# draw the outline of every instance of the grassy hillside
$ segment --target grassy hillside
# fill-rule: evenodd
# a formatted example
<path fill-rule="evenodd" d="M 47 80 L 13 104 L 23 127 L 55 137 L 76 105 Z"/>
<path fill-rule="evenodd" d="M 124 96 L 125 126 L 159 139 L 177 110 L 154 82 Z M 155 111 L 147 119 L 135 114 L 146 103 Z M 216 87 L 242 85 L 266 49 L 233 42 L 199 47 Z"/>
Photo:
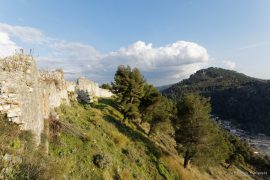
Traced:
<path fill-rule="evenodd" d="M 60 116 L 58 120 L 52 117 L 50 121 L 50 145 L 49 154 L 54 157 L 68 160 L 66 165 L 70 168 L 69 172 L 66 176 L 72 179 L 121 179 L 125 180 L 130 179 L 246 179 L 251 178 L 245 175 L 244 171 L 234 168 L 228 170 L 222 166 L 205 170 L 200 170 L 192 166 L 187 170 L 183 168 L 183 159 L 179 158 L 172 149 L 172 145 L 163 145 L 160 143 L 153 143 L 153 141 L 140 131 L 136 130 L 136 127 L 132 124 L 121 122 L 122 114 L 117 111 L 113 106 L 113 101 L 109 99 L 104 99 L 92 106 L 79 104 L 75 102 L 70 106 L 61 106 L 57 111 Z"/>
<path fill-rule="evenodd" d="M 49 127 L 49 137 L 43 136 L 42 144 L 38 148 L 34 148 L 31 133 L 27 131 L 20 131 L 19 126 L 6 120 L 4 116 L 0 116 L 0 179 L 18 179 L 22 180 L 27 179 L 103 179 L 107 180 L 112 179 L 126 180 L 133 179 L 150 179 L 157 180 L 162 179 L 173 180 L 182 179 L 186 180 L 201 179 L 252 179 L 249 173 L 253 171 L 245 165 L 241 165 L 237 167 L 233 166 L 228 170 L 225 163 L 214 167 L 201 169 L 191 164 L 187 169 L 183 169 L 183 161 L 182 157 L 178 155 L 175 149 L 175 142 L 162 133 L 164 126 L 149 137 L 143 133 L 134 124 L 122 121 L 122 114 L 116 110 L 112 99 L 103 99 L 99 102 L 91 106 L 80 104 L 75 101 L 69 106 L 63 105 L 56 110 L 57 114 L 52 115 L 47 124 Z M 49 150 L 47 155 L 46 151 L 46 141 L 47 137 L 49 141 Z"/>
<path fill-rule="evenodd" d="M 134 178 L 139 179 L 162 179 L 162 175 L 158 171 L 157 166 L 159 163 L 155 154 L 157 153 L 146 138 L 128 126 L 121 124 L 118 120 L 122 118 L 120 113 L 111 107 L 99 102 L 94 108 L 76 104 L 71 107 L 63 106 L 59 109 L 60 111 L 61 126 L 59 130 L 61 134 L 50 143 L 50 153 L 56 156 L 70 159 L 72 169 L 70 176 L 74 178 L 88 179 L 89 178 L 99 179 L 111 177 L 120 177 L 124 179 Z M 96 159 L 94 158 L 99 156 L 105 159 L 101 159 L 100 166 L 94 163 Z"/>
<path fill-rule="evenodd" d="M 264 133 L 270 135 L 270 85 L 269 81 L 253 78 L 237 72 L 218 68 L 210 68 L 201 70 L 190 76 L 190 78 L 182 81 L 163 91 L 166 96 L 176 101 L 180 99 L 183 92 L 198 92 L 202 95 L 211 98 L 212 110 L 213 113 L 223 119 L 229 120 L 252 133 Z"/>

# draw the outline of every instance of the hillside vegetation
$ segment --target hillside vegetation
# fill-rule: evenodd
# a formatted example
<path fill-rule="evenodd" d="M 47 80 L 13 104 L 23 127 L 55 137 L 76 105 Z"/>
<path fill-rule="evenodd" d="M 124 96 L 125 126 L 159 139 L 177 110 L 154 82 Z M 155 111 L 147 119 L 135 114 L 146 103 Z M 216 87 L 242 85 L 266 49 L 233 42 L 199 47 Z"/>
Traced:
<path fill-rule="evenodd" d="M 183 159 L 176 154 L 175 151 L 167 152 L 171 147 L 163 147 L 158 143 L 154 143 L 154 139 L 150 138 L 140 131 L 131 123 L 123 123 L 122 119 L 123 115 L 117 110 L 114 107 L 112 99 L 103 99 L 92 107 L 87 106 L 75 103 L 70 107 L 66 106 L 62 106 L 58 110 L 60 117 L 59 127 L 57 132 L 51 134 L 51 138 L 50 147 L 50 155 L 61 159 L 69 159 L 70 172 L 67 176 L 73 179 L 121 179 L 125 180 L 130 179 L 247 179 L 251 177 L 245 175 L 245 171 L 235 168 L 229 170 L 220 165 L 206 170 L 199 169 L 194 166 L 187 169 L 183 169 Z M 95 157 L 101 157 L 97 161 Z"/>
<path fill-rule="evenodd" d="M 197 92 L 206 97 L 211 97 L 212 113 L 224 120 L 229 120 L 238 126 L 252 133 L 262 133 L 270 135 L 270 82 L 265 80 L 256 79 L 234 71 L 217 68 L 209 68 L 198 71 L 187 79 L 180 82 L 163 91 L 163 94 L 175 101 L 181 99 L 182 94 L 188 92 Z"/>
<path fill-rule="evenodd" d="M 120 179 L 124 180 L 133 179 L 216 179 L 252 179 L 247 173 L 250 169 L 245 170 L 234 167 L 230 169 L 227 169 L 221 165 L 204 169 L 200 169 L 195 166 L 191 166 L 185 170 L 183 166 L 184 161 L 175 151 L 167 152 L 171 147 L 165 148 L 158 143 L 154 143 L 155 138 L 150 138 L 140 131 L 132 124 L 127 124 L 122 122 L 122 114 L 114 108 L 112 99 L 103 99 L 92 107 L 73 102 L 71 106 L 62 105 L 57 111 L 60 117 L 50 117 L 49 154 L 44 153 L 44 144 L 34 151 L 31 144 L 31 132 L 20 132 L 15 124 L 5 123 L 2 121 L 1 129 L 6 129 L 6 132 L 1 131 L 1 152 L 2 156 L 12 155 L 12 161 L 0 160 L 0 179 L 48 179 L 52 178 L 59 179 L 66 177 L 69 179 Z M 9 142 L 2 141 L 6 138 Z M 17 162 L 13 160 L 19 159 Z"/>
<path fill-rule="evenodd" d="M 184 93 L 180 101 L 175 103 L 165 97 L 155 88 L 144 79 L 139 69 L 121 66 L 117 69 L 114 82 L 106 87 L 113 91 L 115 96 L 109 99 L 101 99 L 91 104 L 79 101 L 74 93 L 69 93 L 70 105 L 63 104 L 52 113 L 48 120 L 46 120 L 41 144 L 37 147 L 33 142 L 33 138 L 31 132 L 20 131 L 19 125 L 7 121 L 6 116 L 1 116 L 0 123 L 0 179 L 111 179 L 118 180 L 141 179 L 165 180 L 190 179 L 249 179 L 256 178 L 261 179 L 266 178 L 270 168 L 270 161 L 258 155 L 254 155 L 248 144 L 225 132 L 210 117 L 211 107 L 209 100 L 195 93 Z M 260 175 L 254 174 L 254 172 L 264 172 Z"/>

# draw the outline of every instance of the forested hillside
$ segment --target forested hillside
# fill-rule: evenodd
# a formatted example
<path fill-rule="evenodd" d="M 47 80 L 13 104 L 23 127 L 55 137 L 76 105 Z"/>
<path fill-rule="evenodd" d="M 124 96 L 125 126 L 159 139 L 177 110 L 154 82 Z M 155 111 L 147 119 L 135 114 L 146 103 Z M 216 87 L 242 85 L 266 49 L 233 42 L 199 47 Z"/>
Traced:
<path fill-rule="evenodd" d="M 242 128 L 252 133 L 262 133 L 270 135 L 270 82 L 266 80 L 262 80 L 246 76 L 246 75 L 234 71 L 211 67 L 211 68 L 200 70 L 194 74 L 189 78 L 178 83 L 163 91 L 163 94 L 172 99 L 178 101 L 184 92 L 198 92 L 203 96 L 211 98 L 212 109 L 212 113 L 222 119 L 231 121 Z"/>

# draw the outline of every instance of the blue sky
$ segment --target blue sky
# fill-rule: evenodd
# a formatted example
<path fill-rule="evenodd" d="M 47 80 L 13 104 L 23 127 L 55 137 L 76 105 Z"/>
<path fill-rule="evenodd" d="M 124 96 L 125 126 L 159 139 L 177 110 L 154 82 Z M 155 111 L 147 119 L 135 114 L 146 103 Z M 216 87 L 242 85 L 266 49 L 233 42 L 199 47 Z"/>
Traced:
<path fill-rule="evenodd" d="M 67 78 L 74 78 L 78 76 L 86 76 L 98 82 L 111 81 L 117 65 L 126 64 L 139 67 L 149 81 L 157 85 L 172 83 L 179 81 L 199 69 L 210 66 L 216 66 L 233 69 L 260 78 L 270 79 L 270 10 L 270 0 L 264 0 L 159 0 L 139 0 L 133 1 L 129 0 L 80 0 L 74 1 L 54 0 L 16 0 L 10 1 L 0 0 L 0 34 L 2 31 L 2 39 L 0 38 L 0 55 L 9 55 L 13 48 L 21 47 L 25 49 L 34 48 L 39 67 L 52 69 L 57 68 L 64 68 Z"/>

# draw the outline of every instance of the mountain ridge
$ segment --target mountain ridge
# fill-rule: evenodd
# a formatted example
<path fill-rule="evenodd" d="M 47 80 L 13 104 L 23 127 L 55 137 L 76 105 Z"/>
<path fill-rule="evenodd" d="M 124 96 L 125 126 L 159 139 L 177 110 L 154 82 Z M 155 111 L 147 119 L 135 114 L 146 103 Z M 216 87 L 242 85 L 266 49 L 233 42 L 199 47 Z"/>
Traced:
<path fill-rule="evenodd" d="M 269 126 L 270 118 L 270 81 L 251 77 L 235 71 L 211 67 L 210 68 L 204 69 L 198 71 L 187 79 L 181 81 L 162 91 L 164 95 L 175 101 L 178 101 L 182 94 L 186 92 L 196 92 L 206 97 L 210 97 L 212 106 L 212 113 L 220 118 L 228 120 L 234 123 L 241 128 L 247 130 L 251 133 L 263 133 L 269 135 L 270 125 Z"/>

